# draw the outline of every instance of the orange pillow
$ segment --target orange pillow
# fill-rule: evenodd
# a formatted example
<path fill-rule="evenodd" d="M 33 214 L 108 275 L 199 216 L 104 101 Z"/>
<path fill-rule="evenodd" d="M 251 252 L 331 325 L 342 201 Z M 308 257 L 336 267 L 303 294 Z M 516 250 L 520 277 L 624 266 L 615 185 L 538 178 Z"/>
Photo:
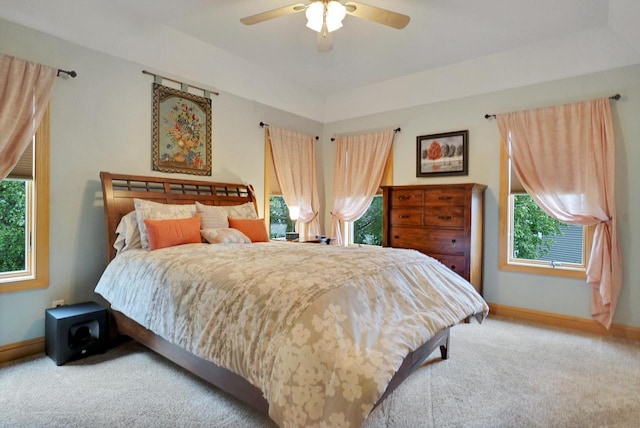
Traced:
<path fill-rule="evenodd" d="M 228 217 L 229 227 L 240 231 L 248 237 L 253 242 L 268 242 L 269 238 L 264 219 L 245 219 Z"/>
<path fill-rule="evenodd" d="M 195 215 L 194 217 L 179 219 L 156 220 L 148 219 L 144 219 L 147 230 L 149 245 L 151 250 L 191 243 L 201 243 L 200 226 L 201 222 L 200 215 Z"/>

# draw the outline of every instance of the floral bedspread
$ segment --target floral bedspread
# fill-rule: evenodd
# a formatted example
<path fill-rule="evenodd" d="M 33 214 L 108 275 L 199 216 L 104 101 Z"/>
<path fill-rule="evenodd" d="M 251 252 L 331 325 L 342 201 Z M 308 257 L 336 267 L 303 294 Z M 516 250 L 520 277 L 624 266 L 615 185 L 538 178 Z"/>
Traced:
<path fill-rule="evenodd" d="M 408 353 L 430 339 L 434 333 L 471 315 L 488 313 L 488 305 L 469 283 L 437 261 L 416 251 L 384 248 L 350 248 L 313 244 L 271 242 L 250 244 L 192 244 L 152 251 L 130 250 L 122 253 L 109 264 L 95 289 L 117 310 L 174 344 L 241 375 L 263 391 L 268 402 L 270 417 L 281 427 L 360 427 Z"/>

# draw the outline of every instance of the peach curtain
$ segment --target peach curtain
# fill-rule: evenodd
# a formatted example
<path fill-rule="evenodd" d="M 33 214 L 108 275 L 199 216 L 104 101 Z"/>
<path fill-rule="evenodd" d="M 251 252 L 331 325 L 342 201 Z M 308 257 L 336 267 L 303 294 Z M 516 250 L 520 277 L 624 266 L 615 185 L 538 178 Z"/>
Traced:
<path fill-rule="evenodd" d="M 354 136 L 338 137 L 335 155 L 333 187 L 334 197 L 333 207 L 331 211 L 332 220 L 331 229 L 331 237 L 336 239 L 336 245 L 343 245 L 342 228 L 343 223 L 357 220 L 365 213 L 380 185 L 387 159 L 391 151 L 394 135 L 393 129 L 384 131 Z"/>
<path fill-rule="evenodd" d="M 0 54 L 0 180 L 4 179 L 16 165 L 35 134 L 49 101 L 57 73 L 57 69 L 19 59 L 8 55 Z"/>
<path fill-rule="evenodd" d="M 300 206 L 299 218 L 296 224 L 296 231 L 300 223 L 306 223 L 304 230 L 305 235 L 302 240 L 306 240 L 320 234 L 320 229 L 318 216 L 319 202 L 317 183 L 315 137 L 297 132 L 279 128 L 269 125 L 268 132 L 271 146 L 276 177 L 287 206 Z"/>
<path fill-rule="evenodd" d="M 622 283 L 622 261 L 616 227 L 614 180 L 615 174 L 615 144 L 609 99 L 598 99 L 590 101 L 560 106 L 496 115 L 497 122 L 502 138 L 506 142 L 512 166 L 527 191 L 544 211 L 553 217 L 568 224 L 583 225 L 596 225 L 591 255 L 587 267 L 587 281 L 592 287 L 592 317 L 608 329 L 611 325 Z"/>

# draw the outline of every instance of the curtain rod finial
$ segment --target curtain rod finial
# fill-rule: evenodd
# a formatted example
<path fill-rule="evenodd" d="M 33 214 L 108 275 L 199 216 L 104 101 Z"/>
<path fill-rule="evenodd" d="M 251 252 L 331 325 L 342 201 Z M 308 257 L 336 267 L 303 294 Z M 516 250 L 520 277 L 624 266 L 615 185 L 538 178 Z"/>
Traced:
<path fill-rule="evenodd" d="M 60 76 L 61 73 L 70 76 L 71 78 L 75 78 L 77 75 L 77 74 L 74 70 L 68 71 L 60 69 L 58 69 L 57 74 L 57 76 Z"/>

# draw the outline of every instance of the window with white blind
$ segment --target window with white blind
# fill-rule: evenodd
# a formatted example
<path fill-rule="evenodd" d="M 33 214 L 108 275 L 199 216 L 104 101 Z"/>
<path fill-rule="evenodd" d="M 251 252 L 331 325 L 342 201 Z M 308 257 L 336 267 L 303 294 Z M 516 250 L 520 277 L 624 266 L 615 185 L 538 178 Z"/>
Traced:
<path fill-rule="evenodd" d="M 4 180 L 0 181 L 0 253 L 2 257 L 0 261 L 0 292 L 9 292 L 35 288 L 43 288 L 48 286 L 49 266 L 49 132 L 50 125 L 49 109 L 47 109 L 34 138 L 16 166 Z"/>
<path fill-rule="evenodd" d="M 593 227 L 570 225 L 556 220 L 545 213 L 525 190 L 511 166 L 505 145 L 501 143 L 500 221 L 499 266 L 501 270 L 581 278 L 585 278 L 587 265 L 593 236 Z"/>

